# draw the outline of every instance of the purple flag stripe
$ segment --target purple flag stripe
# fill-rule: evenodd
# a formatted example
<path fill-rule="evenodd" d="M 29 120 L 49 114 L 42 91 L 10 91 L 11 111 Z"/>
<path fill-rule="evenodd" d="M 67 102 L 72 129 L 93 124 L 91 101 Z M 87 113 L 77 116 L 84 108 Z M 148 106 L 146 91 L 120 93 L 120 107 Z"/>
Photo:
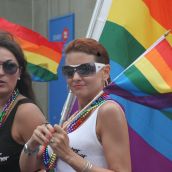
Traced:
<path fill-rule="evenodd" d="M 117 85 L 113 83 L 112 83 L 105 88 L 104 89 L 105 92 L 111 94 L 115 94 L 123 97 L 127 99 L 144 105 L 152 107 L 157 109 L 162 110 L 166 108 L 172 107 L 172 93 L 168 93 L 155 95 L 143 96 L 136 96 L 132 94 L 126 90 L 123 89 Z"/>
<path fill-rule="evenodd" d="M 132 170 L 132 172 L 171 172 L 172 170 L 172 165 L 171 161 L 166 158 L 161 154 L 154 149 L 139 136 L 129 125 L 130 146 L 131 152 Z"/>

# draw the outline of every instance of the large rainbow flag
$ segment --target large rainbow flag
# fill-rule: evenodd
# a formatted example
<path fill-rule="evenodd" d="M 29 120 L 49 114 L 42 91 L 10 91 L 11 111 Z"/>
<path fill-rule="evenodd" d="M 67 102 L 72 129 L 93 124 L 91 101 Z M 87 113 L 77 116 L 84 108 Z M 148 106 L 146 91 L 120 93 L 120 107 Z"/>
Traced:
<path fill-rule="evenodd" d="M 32 80 L 37 81 L 48 81 L 57 79 L 57 69 L 62 56 L 62 52 L 63 44 L 64 43 L 50 42 L 44 37 L 38 33 L 20 25 L 15 24 L 8 21 L 2 18 L 0 18 L 0 29 L 3 30 L 10 32 L 15 38 L 18 42 L 24 51 L 25 56 L 28 63 L 28 69 L 32 77 Z"/>
<path fill-rule="evenodd" d="M 152 0 L 142 0 L 144 1 L 138 0 L 112 0 L 111 8 L 110 8 L 108 16 L 101 35 L 100 36 L 99 40 L 106 48 L 111 58 L 112 63 L 117 67 L 115 75 L 119 73 L 124 69 L 130 64 L 149 47 L 163 34 L 167 31 L 166 30 L 172 29 L 172 1 L 168 0 L 166 1 L 162 0 L 158 0 L 155 2 Z M 172 43 L 172 35 L 170 35 L 168 40 Z"/>
<path fill-rule="evenodd" d="M 96 39 L 105 46 L 109 53 L 111 60 L 111 77 L 115 78 L 119 75 L 115 86 L 118 91 L 110 90 L 116 93 L 115 99 L 121 103 L 125 107 L 129 130 L 131 147 L 132 169 L 133 172 L 172 172 L 172 105 L 172 78 L 172 71 L 171 64 L 172 60 L 171 47 L 169 49 L 169 44 L 164 40 L 159 44 L 143 58 L 129 68 L 128 67 L 132 63 L 162 35 L 168 30 L 172 28 L 172 1 L 168 0 L 118 0 L 105 0 L 104 2 L 110 2 L 110 7 L 104 9 L 102 13 L 108 10 L 104 24 L 103 25 L 104 17 L 100 14 L 99 20 L 101 24 L 94 31 Z M 167 39 L 171 45 L 172 42 L 172 36 L 170 33 Z M 163 55 L 165 51 L 161 51 L 166 48 L 168 52 Z M 123 71 L 126 71 L 120 76 L 119 74 Z M 96 36 L 98 32 L 101 36 Z M 156 58 L 152 58 L 153 55 Z"/>
<path fill-rule="evenodd" d="M 172 48 L 169 44 L 163 36 L 157 43 L 137 59 L 118 76 L 104 91 L 118 96 L 114 97 L 122 104 L 125 106 L 126 114 L 129 126 L 131 146 L 132 167 L 134 172 L 146 171 L 147 172 L 151 171 L 162 172 L 170 172 L 172 167 L 172 151 L 170 151 L 172 146 L 172 140 L 171 136 L 172 126 L 172 76 Z"/>

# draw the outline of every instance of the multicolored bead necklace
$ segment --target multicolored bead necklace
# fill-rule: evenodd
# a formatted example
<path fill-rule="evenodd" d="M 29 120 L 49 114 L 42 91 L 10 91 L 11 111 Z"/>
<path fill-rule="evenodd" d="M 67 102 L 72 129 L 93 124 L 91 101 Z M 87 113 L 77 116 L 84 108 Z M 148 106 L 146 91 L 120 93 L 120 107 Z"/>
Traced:
<path fill-rule="evenodd" d="M 47 146 L 44 146 L 42 147 L 43 151 L 42 149 L 43 155 L 43 162 L 45 166 L 47 171 L 50 169 L 54 168 L 56 164 L 57 160 L 57 155 L 54 153 L 50 154 L 52 155 L 50 156 L 49 157 L 48 148 Z"/>
<path fill-rule="evenodd" d="M 74 117 L 69 118 L 69 120 L 71 120 L 68 126 L 67 127 L 67 133 L 70 133 L 77 129 L 87 118 L 90 112 L 94 109 L 95 109 L 102 104 L 107 100 L 110 99 L 109 95 L 105 93 L 96 100 L 86 109 L 81 113 L 79 113 Z M 43 162 L 46 168 L 46 170 L 48 170 L 55 167 L 57 160 L 57 155 L 54 153 L 50 154 L 52 155 L 50 156 L 49 157 L 48 148 L 47 146 L 43 146 L 42 153 L 43 151 Z"/>
<path fill-rule="evenodd" d="M 87 118 L 90 112 L 95 109 L 102 104 L 108 99 L 110 99 L 109 95 L 104 93 L 102 96 L 101 96 L 96 100 L 86 109 L 82 112 L 75 116 L 72 120 L 69 117 L 69 121 L 70 119 L 71 121 L 68 126 L 67 127 L 67 133 L 70 133 L 77 129 Z"/>
<path fill-rule="evenodd" d="M 3 108 L 2 112 L 0 114 L 0 129 L 7 118 L 8 114 L 12 108 L 16 99 L 19 94 L 19 90 L 17 89 L 18 90 L 14 90 L 11 95 L 9 99 Z"/>

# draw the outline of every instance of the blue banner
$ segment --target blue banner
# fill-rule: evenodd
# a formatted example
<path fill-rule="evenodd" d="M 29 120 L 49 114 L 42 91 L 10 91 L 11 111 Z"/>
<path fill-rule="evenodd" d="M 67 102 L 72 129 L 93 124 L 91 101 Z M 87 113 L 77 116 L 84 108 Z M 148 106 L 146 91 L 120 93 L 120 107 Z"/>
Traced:
<path fill-rule="evenodd" d="M 58 80 L 49 82 L 48 87 L 48 119 L 51 124 L 59 123 L 61 112 L 63 108 L 63 106 L 67 97 L 68 91 L 67 85 L 65 79 L 62 75 L 62 70 L 61 72 L 62 67 L 64 64 L 64 52 L 62 58 L 62 59 L 59 65 L 57 73 L 58 73 Z M 74 20 L 75 18 L 74 13 L 73 13 L 60 17 L 54 18 L 49 20 L 49 40 L 53 42 L 63 41 L 65 43 L 64 48 L 65 48 L 68 43 L 74 39 L 74 32 L 75 34 L 74 27 Z"/>

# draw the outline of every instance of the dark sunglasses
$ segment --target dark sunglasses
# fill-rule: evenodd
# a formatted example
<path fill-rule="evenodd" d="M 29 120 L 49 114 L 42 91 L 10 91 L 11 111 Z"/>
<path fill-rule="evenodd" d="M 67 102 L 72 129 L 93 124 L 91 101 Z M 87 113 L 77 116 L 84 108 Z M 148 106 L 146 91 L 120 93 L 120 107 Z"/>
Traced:
<path fill-rule="evenodd" d="M 83 64 L 75 65 L 70 65 L 66 66 L 68 65 L 62 67 L 62 72 L 64 76 L 68 78 L 72 78 L 73 77 L 75 72 L 77 72 L 80 76 L 85 77 L 83 76 L 88 76 L 98 72 L 99 71 L 105 66 L 105 64 L 99 63 L 87 63 Z"/>
<path fill-rule="evenodd" d="M 12 75 L 16 73 L 18 68 L 20 67 L 15 63 L 10 60 L 8 60 L 0 64 L 1 65 L 2 65 L 3 70 L 5 74 L 7 74 Z"/>

